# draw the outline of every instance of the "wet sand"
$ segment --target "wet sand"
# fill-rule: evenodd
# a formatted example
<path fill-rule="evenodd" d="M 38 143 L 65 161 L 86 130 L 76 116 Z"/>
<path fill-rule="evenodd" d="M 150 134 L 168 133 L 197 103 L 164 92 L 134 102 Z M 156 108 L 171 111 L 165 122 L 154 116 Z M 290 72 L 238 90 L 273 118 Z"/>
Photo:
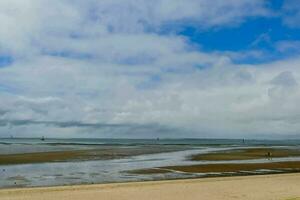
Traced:
<path fill-rule="evenodd" d="M 296 156 L 300 156 L 300 150 L 295 149 L 275 148 L 251 148 L 249 149 L 237 149 L 219 152 L 216 152 L 204 154 L 199 154 L 191 156 L 191 160 L 194 161 L 222 161 L 241 160 L 261 159 L 266 158 L 266 159 L 273 158 L 279 158 Z"/>
<path fill-rule="evenodd" d="M 175 171 L 177 172 L 192 173 L 223 173 L 227 172 L 238 173 L 242 172 L 245 174 L 253 172 L 257 170 L 272 170 L 278 171 L 278 173 L 283 172 L 300 172 L 300 161 L 287 161 L 285 162 L 281 162 L 259 163 L 235 163 L 213 164 L 190 165 L 184 166 L 171 166 L 155 168 L 135 170 L 130 171 L 127 173 L 140 174 L 158 174 L 167 173 Z"/>
<path fill-rule="evenodd" d="M 206 200 L 229 200 L 233 199 L 254 200 L 300 200 L 300 192 L 299 188 L 300 182 L 300 173 L 296 174 L 288 174 L 272 175 L 254 176 L 215 178 L 208 178 L 188 180 L 161 181 L 151 182 L 144 182 L 115 184 L 93 185 L 40 188 L 18 189 L 8 189 L 0 190 L 0 200 L 50 200 L 54 199 L 61 200 L 65 200 L 69 199 L 76 200 L 86 199 L 93 200 L 99 199 L 120 200 L 134 200 L 136 199 L 151 200 L 155 199 L 160 200 L 193 200 L 197 199 Z"/>
<path fill-rule="evenodd" d="M 6 154 L 0 155 L 0 165 L 26 164 L 36 163 L 57 162 L 79 161 L 98 160 L 116 159 L 139 155 L 150 154 L 183 150 L 188 149 L 184 147 L 172 146 L 166 146 L 157 148 L 155 145 L 148 145 L 150 146 L 133 147 L 129 148 L 125 148 L 110 146 L 99 148 L 83 150 L 60 151 L 46 152 L 41 152 L 18 154 Z"/>
<path fill-rule="evenodd" d="M 238 175 L 242 173 L 243 174 L 254 172 L 258 170 L 271 170 L 281 172 L 300 172 L 300 161 L 285 161 L 271 162 L 273 158 L 285 158 L 293 156 L 300 156 L 300 151 L 293 149 L 287 149 L 279 148 L 281 149 L 271 148 L 253 148 L 249 149 L 237 149 L 225 151 L 215 152 L 203 154 L 192 155 L 189 160 L 196 161 L 223 161 L 242 160 L 262 159 L 266 159 L 267 162 L 247 163 L 225 163 L 203 164 L 172 166 L 160 167 L 156 168 L 133 170 L 127 173 L 140 174 L 160 174 L 172 172 L 197 173 L 225 173 L 230 172 Z"/>
<path fill-rule="evenodd" d="M 262 169 L 267 170 L 287 170 L 300 172 L 300 161 L 289 161 L 285 162 L 281 162 L 259 163 L 251 163 L 231 164 L 232 163 L 226 164 L 209 164 L 201 165 L 179 166 L 173 166 L 160 168 L 163 169 L 169 169 L 183 172 L 194 173 L 199 173 L 220 172 L 232 172 L 249 171 L 253 171 Z"/>
<path fill-rule="evenodd" d="M 135 147 L 127 148 L 123 148 L 112 146 L 108 146 L 99 148 L 80 150 L 67 150 L 61 151 L 39 152 L 28 153 L 8 154 L 0 154 L 0 165 L 25 164 L 35 163 L 56 162 L 78 161 L 97 160 L 115 159 L 124 158 L 124 157 L 158 153 L 185 150 L 189 148 L 181 146 L 160 146 L 150 145 L 148 146 Z M 245 160 L 265 158 L 267 159 L 272 158 L 276 158 L 296 156 L 300 156 L 300 150 L 286 149 L 262 148 L 254 148 L 250 149 L 238 149 L 219 152 L 215 152 L 204 154 L 193 155 L 190 159 L 193 161 L 218 161 L 225 160 L 223 161 L 238 160 Z M 269 152 L 271 156 L 267 156 Z"/>

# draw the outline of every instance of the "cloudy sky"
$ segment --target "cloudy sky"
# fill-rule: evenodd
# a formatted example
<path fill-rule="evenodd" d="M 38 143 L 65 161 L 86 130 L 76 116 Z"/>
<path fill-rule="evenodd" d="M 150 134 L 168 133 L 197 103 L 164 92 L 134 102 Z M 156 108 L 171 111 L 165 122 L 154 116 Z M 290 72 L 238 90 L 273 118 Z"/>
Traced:
<path fill-rule="evenodd" d="M 300 5 L 298 0 L 128 0 L 0 0 L 0 137 L 16 136 L 21 137 L 120 137 L 126 138 L 183 137 L 261 138 L 300 138 Z"/>

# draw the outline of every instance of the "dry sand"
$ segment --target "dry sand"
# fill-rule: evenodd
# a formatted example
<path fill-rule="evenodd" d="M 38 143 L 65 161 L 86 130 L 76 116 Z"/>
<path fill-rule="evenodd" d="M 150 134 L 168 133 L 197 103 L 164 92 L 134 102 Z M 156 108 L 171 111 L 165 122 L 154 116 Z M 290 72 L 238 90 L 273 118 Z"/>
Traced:
<path fill-rule="evenodd" d="M 96 185 L 74 186 L 55 187 L 43 188 L 15 189 L 6 189 L 0 190 L 0 200 L 7 200 L 65 200 L 69 199 L 74 200 L 94 200 L 98 199 L 105 200 L 199 200 L 227 200 L 231 199 L 256 200 L 298 200 L 300 196 L 300 173 L 295 174 L 266 175 L 258 176 L 231 177 L 221 178 L 211 178 L 184 180 L 146 182 Z"/>

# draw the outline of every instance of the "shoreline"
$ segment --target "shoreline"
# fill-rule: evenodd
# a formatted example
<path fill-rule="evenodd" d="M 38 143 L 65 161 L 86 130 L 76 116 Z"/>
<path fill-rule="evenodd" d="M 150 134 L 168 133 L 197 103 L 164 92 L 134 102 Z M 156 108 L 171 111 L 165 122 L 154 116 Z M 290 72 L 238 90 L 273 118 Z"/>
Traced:
<path fill-rule="evenodd" d="M 75 187 L 95 186 L 114 185 L 132 184 L 137 183 L 150 183 L 163 182 L 184 181 L 195 180 L 212 179 L 233 178 L 237 178 L 261 176 L 286 175 L 284 174 L 300 174 L 300 170 L 295 171 L 289 170 L 285 170 L 287 171 L 273 171 L 261 173 L 239 172 L 241 173 L 230 173 L 232 172 L 227 173 L 213 174 L 215 173 L 205 175 L 203 176 L 185 177 L 181 177 L 162 179 L 157 179 L 147 180 L 149 179 L 141 180 L 137 180 L 114 182 L 86 182 L 71 184 L 58 185 L 54 185 L 30 186 L 20 186 L 22 185 L 16 186 L 0 187 L 0 195 L 2 190 L 17 190 L 38 189 L 42 189 L 44 188 L 49 189 L 54 188 Z"/>
<path fill-rule="evenodd" d="M 106 149 L 92 149 L 81 151 L 31 153 L 14 155 L 14 154 L 0 156 L 0 175 L 2 179 L 0 182 L 0 188 L 8 188 L 50 186 L 77 185 L 107 183 L 120 183 L 136 181 L 173 180 L 191 178 L 241 176 L 287 173 L 295 173 L 300 172 L 300 157 L 283 160 L 292 156 L 299 155 L 299 150 L 288 149 L 284 148 L 258 148 L 244 149 L 236 148 L 231 150 L 221 151 L 212 151 L 205 154 L 201 154 L 202 150 L 180 151 L 179 147 L 165 147 L 163 149 L 152 146 L 144 146 L 142 147 Z M 193 155 L 206 155 L 205 161 L 194 161 L 190 160 Z M 259 159 L 264 158 L 264 160 L 258 160 L 250 163 L 242 158 L 249 158 L 249 156 L 254 159 Z M 266 156 L 268 152 L 272 152 L 272 156 L 275 160 Z M 170 151 L 170 154 L 155 154 Z M 16 165 L 4 165 L 9 162 Z M 238 155 L 241 160 L 235 161 Z M 16 163 L 27 163 L 24 165 L 19 165 Z M 139 157 L 131 157 L 136 155 L 143 155 Z M 37 166 L 36 163 L 45 163 Z M 127 157 L 128 160 L 119 159 Z M 91 162 L 78 162 L 80 161 L 93 161 Z M 207 156 L 212 156 L 209 160 Z M 221 158 L 224 162 L 219 162 Z M 125 161 L 126 166 L 122 166 Z M 3 162 L 1 166 L 1 157 Z"/>
<path fill-rule="evenodd" d="M 173 199 L 182 199 L 182 194 L 187 199 L 194 199 L 201 196 L 201 199 L 268 199 L 278 199 L 287 200 L 300 198 L 300 192 L 299 188 L 300 182 L 300 173 L 288 173 L 286 174 L 264 175 L 224 177 L 189 179 L 139 182 L 119 183 L 98 184 L 88 185 L 54 186 L 50 187 L 20 188 L 0 189 L 0 198 L 3 199 L 17 200 L 30 199 L 34 200 L 39 199 L 73 199 L 73 200 L 86 198 L 91 200 L 100 198 L 121 199 L 127 200 L 132 199 L 160 199 L 164 200 Z"/>
<path fill-rule="evenodd" d="M 235 178 L 239 179 L 240 178 L 255 177 L 266 176 L 287 175 L 291 175 L 293 174 L 300 175 L 300 171 L 273 171 L 275 172 L 265 173 L 251 173 L 219 174 L 212 174 L 207 176 L 195 177 L 186 177 L 176 178 L 164 179 L 142 180 L 130 181 L 110 182 L 88 183 L 87 182 L 72 184 L 59 185 L 37 186 L 24 186 L 16 187 L 18 186 L 6 187 L 0 187 L 0 193 L 1 195 L 1 191 L 8 190 L 21 190 L 42 189 L 61 188 L 86 187 L 95 186 L 124 185 L 136 184 L 140 183 L 143 184 L 150 183 L 148 184 L 155 183 L 159 182 L 158 183 L 182 181 L 189 181 L 196 180 L 194 181 L 208 179 L 221 179 L 226 178 L 224 179 L 230 178 L 234 179 Z"/>

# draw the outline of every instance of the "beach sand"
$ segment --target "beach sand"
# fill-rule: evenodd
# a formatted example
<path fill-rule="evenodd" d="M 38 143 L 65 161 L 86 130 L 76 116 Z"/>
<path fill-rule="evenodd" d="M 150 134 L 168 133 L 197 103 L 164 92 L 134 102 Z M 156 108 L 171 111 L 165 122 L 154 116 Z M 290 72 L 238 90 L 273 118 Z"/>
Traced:
<path fill-rule="evenodd" d="M 300 196 L 300 172 L 293 174 L 266 175 L 254 176 L 229 177 L 217 178 L 208 178 L 184 180 L 159 181 L 151 182 L 122 183 L 116 184 L 89 185 L 77 186 L 69 186 L 42 188 L 12 189 L 4 189 L 0 190 L 0 200 L 54 200 L 68 200 L 66 199 L 79 200 L 85 199 L 92 200 L 100 199 L 107 200 L 176 200 L 193 200 L 197 199 L 204 200 L 227 200 L 231 199 L 256 200 L 298 200 Z"/>

